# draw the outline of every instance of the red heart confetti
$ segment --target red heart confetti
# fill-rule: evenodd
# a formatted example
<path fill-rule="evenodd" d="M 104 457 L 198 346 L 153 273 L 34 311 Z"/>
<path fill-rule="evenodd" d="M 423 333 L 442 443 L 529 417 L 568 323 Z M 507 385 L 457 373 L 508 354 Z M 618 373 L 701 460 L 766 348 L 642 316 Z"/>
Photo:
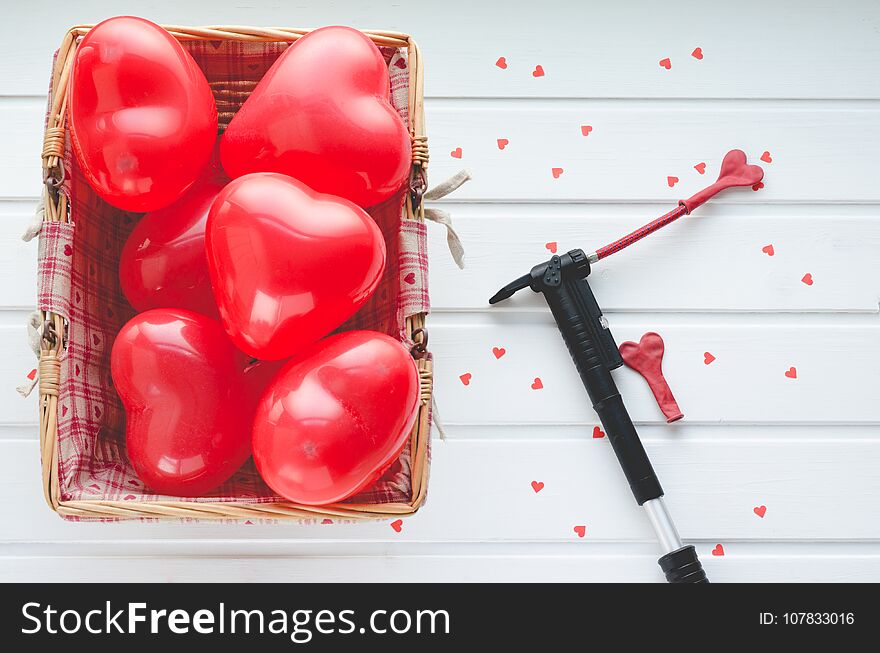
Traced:
<path fill-rule="evenodd" d="M 509 140 L 505 138 L 501 138 L 497 139 L 497 145 L 499 149 L 500 150 L 504 150 L 507 145 L 509 144 Z"/>
<path fill-rule="evenodd" d="M 720 557 L 725 555 L 724 548 L 719 542 L 712 551 L 712 555 Z"/>
<path fill-rule="evenodd" d="M 576 533 L 579 538 L 581 538 L 585 537 L 586 530 L 586 526 L 584 525 L 577 525 L 573 527 L 573 531 Z"/>
<path fill-rule="evenodd" d="M 663 59 L 658 62 L 660 66 L 668 70 L 672 69 L 671 68 L 671 61 L 668 57 Z"/>
<path fill-rule="evenodd" d="M 695 59 L 702 60 L 703 58 L 703 52 L 701 47 L 696 47 L 692 52 L 691 54 Z"/>
<path fill-rule="evenodd" d="M 801 281 L 805 284 L 809 286 L 812 286 L 814 282 L 813 278 L 811 273 L 807 273 L 802 277 Z"/>
<path fill-rule="evenodd" d="M 466 373 L 459 376 L 460 379 L 463 384 L 463 385 L 467 386 L 469 385 L 472 378 L 472 374 L 470 373 Z"/>
<path fill-rule="evenodd" d="M 795 379 L 797 378 L 797 372 L 796 367 L 792 366 L 785 372 L 785 376 L 788 378 Z"/>
<path fill-rule="evenodd" d="M 36 376 L 38 370 L 34 369 L 33 369 L 27 374 L 27 378 L 30 380 L 34 380 Z"/>
<path fill-rule="evenodd" d="M 541 378 L 540 377 L 536 377 L 530 387 L 534 390 L 539 390 L 544 388 Z"/>
<path fill-rule="evenodd" d="M 507 69 L 508 65 L 505 57 L 503 56 L 499 57 L 495 63 L 496 66 L 501 69 Z"/>
<path fill-rule="evenodd" d="M 760 158 L 763 161 L 767 163 L 771 163 L 772 159 L 771 155 L 768 151 L 764 151 Z"/>
<path fill-rule="evenodd" d="M 550 251 L 550 252 L 555 254 L 557 251 L 558 247 L 557 242 L 553 241 L 546 243 L 545 244 L 545 248 Z"/>
<path fill-rule="evenodd" d="M 762 252 L 763 252 L 769 256 L 774 256 L 775 252 L 774 248 L 772 244 L 768 244 L 762 248 Z"/>
<path fill-rule="evenodd" d="M 413 285 L 415 284 L 415 274 L 414 272 L 410 272 L 404 277 L 404 281 L 408 284 Z"/>
<path fill-rule="evenodd" d="M 551 169 L 552 175 L 554 179 L 558 179 L 563 173 L 564 172 L 563 168 L 561 168 L 555 167 Z"/>
<path fill-rule="evenodd" d="M 759 517 L 764 519 L 767 509 L 765 505 L 761 505 L 753 508 L 753 512 Z"/>
<path fill-rule="evenodd" d="M 763 182 L 758 182 L 752 186 L 752 191 L 757 191 L 763 188 L 764 188 L 764 186 Z"/>
<path fill-rule="evenodd" d="M 668 176 L 667 179 L 667 183 L 670 188 L 675 186 L 674 185 L 679 182 L 679 178 L 674 176 Z"/>
<path fill-rule="evenodd" d="M 505 348 L 497 347 L 493 347 L 492 351 L 496 359 L 500 359 L 502 357 L 506 354 L 506 350 Z"/>
<path fill-rule="evenodd" d="M 599 426 L 594 426 L 592 433 L 592 437 L 595 439 L 603 438 L 606 434 L 601 430 Z"/>
<path fill-rule="evenodd" d="M 693 166 L 696 171 L 700 174 L 705 174 L 706 168 L 706 164 L 705 162 L 701 162 Z"/>
<path fill-rule="evenodd" d="M 582 125 L 581 128 L 581 132 L 584 137 L 588 136 L 593 129 L 593 127 L 589 125 Z"/>
<path fill-rule="evenodd" d="M 716 360 L 716 357 L 709 352 L 704 352 L 704 364 L 707 365 L 711 364 L 712 362 Z"/>
<path fill-rule="evenodd" d="M 531 486 L 535 493 L 539 493 L 544 487 L 545 486 L 544 482 L 535 481 L 531 481 Z"/>
<path fill-rule="evenodd" d="M 536 78 L 545 76 L 545 71 L 541 65 L 537 65 L 532 73 L 532 76 Z"/>
<path fill-rule="evenodd" d="M 391 528 L 392 528 L 395 532 L 400 533 L 402 529 L 403 522 L 400 518 L 390 523 Z"/>
<path fill-rule="evenodd" d="M 462 148 L 458 147 L 456 148 L 450 152 L 450 156 L 454 158 L 461 159 L 462 157 Z"/>

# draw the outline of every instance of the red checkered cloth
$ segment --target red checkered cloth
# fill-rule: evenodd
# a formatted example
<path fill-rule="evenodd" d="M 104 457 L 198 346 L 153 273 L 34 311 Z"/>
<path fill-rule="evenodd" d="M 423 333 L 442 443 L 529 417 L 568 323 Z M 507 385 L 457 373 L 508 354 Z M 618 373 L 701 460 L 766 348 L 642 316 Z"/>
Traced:
<path fill-rule="evenodd" d="M 123 212 L 102 201 L 86 182 L 67 141 L 65 159 L 66 176 L 62 190 L 70 199 L 70 224 L 45 222 L 40 235 L 38 282 L 38 308 L 63 315 L 69 323 L 67 347 L 62 356 L 58 417 L 59 478 L 61 501 L 94 500 L 228 502 L 269 503 L 283 501 L 264 484 L 251 460 L 212 495 L 198 498 L 180 498 L 157 495 L 146 490 L 129 463 L 125 451 L 125 413 L 110 376 L 110 354 L 114 338 L 123 324 L 135 314 L 120 290 L 118 266 L 121 249 L 140 215 Z M 403 219 L 404 192 L 369 211 L 384 233 L 388 256 L 385 274 L 372 298 L 340 330 L 371 329 L 387 333 L 410 345 L 405 329 L 406 316 L 428 311 L 426 234 L 424 224 Z M 256 43 L 225 41 L 187 41 L 182 43 L 205 73 L 215 93 L 221 117 L 233 115 L 247 96 L 247 89 L 257 82 L 288 45 L 284 43 Z M 406 446 L 400 457 L 376 484 L 348 501 L 352 503 L 380 504 L 412 501 L 410 448 Z M 380 48 L 390 70 L 392 103 L 406 122 L 408 116 L 408 70 L 405 49 Z"/>

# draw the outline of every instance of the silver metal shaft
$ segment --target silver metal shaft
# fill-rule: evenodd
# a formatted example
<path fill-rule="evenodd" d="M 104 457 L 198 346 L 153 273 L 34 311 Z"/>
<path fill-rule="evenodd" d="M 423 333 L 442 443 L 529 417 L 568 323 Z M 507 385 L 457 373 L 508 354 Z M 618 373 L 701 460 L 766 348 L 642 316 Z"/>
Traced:
<path fill-rule="evenodd" d="M 668 511 L 662 497 L 647 501 L 643 504 L 662 548 L 664 555 L 680 549 L 683 547 L 680 537 Z"/>

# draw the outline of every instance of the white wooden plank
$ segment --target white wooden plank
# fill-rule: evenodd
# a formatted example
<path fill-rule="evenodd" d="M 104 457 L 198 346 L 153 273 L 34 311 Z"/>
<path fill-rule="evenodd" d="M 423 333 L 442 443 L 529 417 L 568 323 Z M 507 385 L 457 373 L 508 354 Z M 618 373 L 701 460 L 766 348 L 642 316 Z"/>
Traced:
<path fill-rule="evenodd" d="M 346 525 L 298 524 L 271 525 L 151 523 L 72 523 L 62 521 L 44 505 L 40 488 L 37 442 L 0 441 L 0 516 L 2 523 L 16 526 L 0 531 L 2 542 L 186 539 L 323 541 L 328 539 L 358 542 L 444 542 L 515 541 L 578 542 L 573 526 L 584 525 L 588 530 L 584 541 L 655 541 L 647 519 L 633 500 L 606 438 L 593 439 L 586 428 L 581 439 L 557 439 L 553 428 L 536 426 L 529 433 L 533 439 L 435 440 L 428 505 L 404 523 L 401 533 L 393 532 L 387 521 Z M 824 439 L 773 439 L 773 429 L 755 429 L 737 439 L 714 438 L 710 428 L 700 437 L 679 440 L 646 437 L 646 446 L 665 489 L 668 504 L 684 539 L 715 541 L 735 540 L 880 539 L 875 497 L 880 489 L 880 474 L 875 463 L 880 445 L 876 428 L 869 438 L 843 439 L 829 426 Z M 763 519 L 752 511 L 758 506 L 767 506 Z M 530 482 L 545 483 L 537 494 Z"/>
<path fill-rule="evenodd" d="M 560 201 L 619 202 L 650 201 L 673 205 L 715 179 L 722 156 L 730 149 L 740 147 L 755 161 L 768 150 L 773 163 L 763 164 L 766 172 L 765 187 L 757 192 L 745 188 L 725 193 L 723 202 L 880 202 L 873 152 L 880 148 L 880 108 L 875 103 L 683 102 L 476 100 L 440 100 L 427 103 L 427 121 L 431 151 L 431 179 L 437 182 L 467 166 L 475 178 L 455 193 L 458 201 Z M 14 144 L 0 152 L 0 197 L 37 197 L 40 190 L 40 160 L 44 100 L 32 99 L 0 100 L 0 139 Z M 692 166 L 705 161 L 706 174 L 700 175 Z M 594 128 L 585 138 L 580 129 L 585 123 Z M 497 144 L 498 137 L 510 140 L 502 151 Z M 669 175 L 681 180 L 673 187 L 668 186 Z M 557 179 L 550 172 L 557 167 L 564 171 Z M 461 147 L 461 159 L 449 154 Z"/>
<path fill-rule="evenodd" d="M 540 4 L 454 1 L 419 4 L 417 8 L 390 2 L 361 2 L 356 0 L 288 5 L 243 4 L 227 0 L 176 2 L 172 0 L 126 1 L 86 0 L 71 4 L 55 0 L 37 9 L 27 4 L 9 5 L 0 43 L 0 73 L 6 94 L 40 94 L 45 91 L 51 55 L 69 26 L 129 13 L 166 23 L 189 25 L 244 24 L 301 26 L 339 24 L 407 31 L 419 41 L 426 61 L 427 93 L 437 96 L 677 97 L 880 97 L 880 81 L 875 74 L 880 64 L 880 47 L 875 30 L 880 14 L 877 4 L 867 0 L 844 0 L 836 3 L 744 0 L 722 17 L 696 0 L 665 2 L 590 3 L 549 0 Z M 696 60 L 691 54 L 696 46 L 703 49 L 703 60 Z M 538 79 L 531 73 L 539 63 L 546 73 Z M 507 57 L 507 70 L 494 65 L 500 56 Z M 669 56 L 671 69 L 662 69 L 658 62 Z"/>
<path fill-rule="evenodd" d="M 605 262 L 597 264 L 589 280 L 605 311 L 860 311 L 877 313 L 880 294 L 880 225 L 874 205 L 831 207 L 788 205 L 737 206 L 711 204 Z M 434 311 L 486 309 L 490 294 L 551 255 L 548 245 L 561 253 L 578 247 L 591 252 L 669 210 L 664 205 L 458 204 L 443 207 L 450 212 L 466 250 L 466 268 L 460 271 L 448 254 L 445 228 L 429 224 L 430 292 Z M 526 291 L 498 307 L 513 310 L 546 310 L 546 304 L 539 295 Z M 806 273 L 813 275 L 813 286 L 806 286 L 801 280 Z M 768 245 L 773 246 L 773 257 L 762 251 Z"/>
<path fill-rule="evenodd" d="M 301 557 L 280 552 L 270 557 L 254 557 L 244 553 L 237 556 L 161 556 L 154 553 L 143 557 L 121 556 L 71 555 L 58 549 L 0 557 L 0 582 L 31 581 L 35 578 L 64 582 L 452 582 L 658 582 L 664 581 L 653 553 L 617 543 L 612 550 L 593 551 L 588 543 L 575 547 L 586 553 L 574 552 L 571 547 L 539 545 L 522 550 L 506 545 L 512 552 L 458 554 L 457 548 L 446 545 L 447 552 L 420 555 L 332 556 Z M 810 547 L 806 553 L 790 545 L 773 547 L 726 543 L 724 556 L 711 556 L 714 544 L 700 544 L 697 549 L 711 582 L 877 582 L 880 577 L 880 557 L 876 546 L 826 545 L 820 548 Z"/>
<path fill-rule="evenodd" d="M 688 421 L 702 423 L 880 423 L 880 405 L 874 395 L 880 381 L 880 326 L 873 317 L 848 323 L 842 317 L 811 323 L 796 317 L 762 323 L 748 316 L 682 317 L 620 314 L 608 317 L 616 341 L 637 340 L 647 331 L 658 331 L 666 342 L 663 370 Z M 444 419 L 452 423 L 485 424 L 594 423 L 596 419 L 563 342 L 550 315 L 437 315 L 429 325 L 435 358 L 435 386 Z M 645 382 L 634 372 L 624 368 L 614 374 L 633 419 L 644 423 L 664 420 Z M 494 358 L 493 347 L 502 347 L 507 351 L 501 359 Z M 532 390 L 534 378 L 540 377 L 544 389 Z M 784 376 L 791 366 L 796 368 L 797 379 Z M 710 352 L 716 359 L 707 366 L 704 352 Z M 459 377 L 471 373 L 468 386 Z"/>
<path fill-rule="evenodd" d="M 33 218 L 37 203 L 33 202 L 0 202 L 0 279 L 9 281 L 0 285 L 0 308 L 5 309 L 16 309 L 33 310 L 36 305 L 37 269 L 37 243 L 36 239 L 28 243 L 22 241 L 21 236 Z"/>

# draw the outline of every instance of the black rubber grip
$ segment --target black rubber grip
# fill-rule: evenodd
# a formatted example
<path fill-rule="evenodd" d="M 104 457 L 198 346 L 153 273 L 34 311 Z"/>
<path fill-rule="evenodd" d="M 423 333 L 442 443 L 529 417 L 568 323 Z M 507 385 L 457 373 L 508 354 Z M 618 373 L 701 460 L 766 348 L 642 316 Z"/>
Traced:
<path fill-rule="evenodd" d="M 710 583 L 698 558 L 695 547 L 691 545 L 672 552 L 661 557 L 658 562 L 669 583 Z"/>

